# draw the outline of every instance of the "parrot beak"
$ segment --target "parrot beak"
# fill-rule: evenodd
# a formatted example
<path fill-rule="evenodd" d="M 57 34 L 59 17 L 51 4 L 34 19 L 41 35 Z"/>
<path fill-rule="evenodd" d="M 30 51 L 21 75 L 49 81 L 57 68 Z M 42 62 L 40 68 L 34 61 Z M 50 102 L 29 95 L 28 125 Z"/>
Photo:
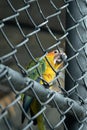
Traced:
<path fill-rule="evenodd" d="M 63 52 L 58 53 L 60 52 L 56 53 L 55 57 L 54 58 L 54 64 L 60 64 L 61 62 L 65 62 L 67 58 L 66 54 Z"/>
<path fill-rule="evenodd" d="M 61 53 L 60 56 L 61 59 L 64 63 L 66 61 L 67 57 L 68 56 L 64 53 Z"/>

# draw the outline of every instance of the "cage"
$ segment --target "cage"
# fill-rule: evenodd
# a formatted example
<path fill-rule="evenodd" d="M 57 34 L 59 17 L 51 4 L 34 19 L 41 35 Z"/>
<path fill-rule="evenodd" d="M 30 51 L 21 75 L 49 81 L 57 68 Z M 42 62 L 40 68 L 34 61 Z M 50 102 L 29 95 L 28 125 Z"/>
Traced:
<path fill-rule="evenodd" d="M 86 130 L 87 124 L 87 114 L 86 110 L 87 102 L 87 1 L 85 0 L 28 0 L 4 0 L 0 2 L 0 130 Z M 47 56 L 51 53 L 51 57 Z M 28 100 L 24 100 L 27 98 Z M 25 102 L 27 101 L 27 105 Z"/>

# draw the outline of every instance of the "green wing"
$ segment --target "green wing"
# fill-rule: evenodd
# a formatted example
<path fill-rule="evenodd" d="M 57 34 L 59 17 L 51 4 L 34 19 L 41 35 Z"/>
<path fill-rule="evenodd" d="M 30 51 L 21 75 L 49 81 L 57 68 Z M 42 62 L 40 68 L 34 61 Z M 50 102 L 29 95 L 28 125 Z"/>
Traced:
<path fill-rule="evenodd" d="M 33 69 L 31 68 L 33 67 L 37 64 L 33 61 L 31 61 L 27 67 L 28 73 L 28 75 L 31 79 L 36 80 L 40 77 L 41 74 L 42 75 L 43 74 L 46 68 L 46 64 L 45 59 L 43 59 L 39 61 L 37 57 L 38 62 L 38 66 Z M 28 70 L 31 69 L 30 71 Z M 40 73 L 40 75 L 38 74 Z"/>

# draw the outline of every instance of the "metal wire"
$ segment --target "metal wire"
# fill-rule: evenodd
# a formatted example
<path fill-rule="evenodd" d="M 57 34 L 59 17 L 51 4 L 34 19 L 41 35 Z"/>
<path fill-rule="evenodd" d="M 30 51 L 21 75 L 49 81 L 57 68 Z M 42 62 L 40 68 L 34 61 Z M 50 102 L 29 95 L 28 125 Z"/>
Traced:
<path fill-rule="evenodd" d="M 4 107 L 0 102 L 0 130 L 22 130 L 37 130 L 38 128 L 34 126 L 33 121 L 41 114 L 43 115 L 45 123 L 47 130 L 64 130 L 62 129 L 69 130 L 86 130 L 87 124 L 87 93 L 86 95 L 87 89 L 87 40 L 86 36 L 87 32 L 87 25 L 86 21 L 87 17 L 86 1 L 76 0 L 64 0 L 60 1 L 52 0 L 45 1 L 49 7 L 47 9 L 41 0 L 26 0 L 16 1 L 6 0 L 2 2 L 1 1 L 0 6 L 3 11 L 0 11 L 1 18 L 0 19 L 0 64 L 0 87 L 3 94 L 5 88 L 9 88 L 11 94 L 12 92 L 14 96 L 14 100 Z M 65 50 L 68 57 L 61 69 L 57 71 L 55 70 L 46 57 L 46 54 L 51 51 L 56 49 L 61 53 L 61 47 Z M 41 106 L 41 110 L 32 117 L 31 117 L 30 113 L 26 113 L 22 105 L 22 101 L 21 96 L 23 93 L 37 99 Z M 47 83 L 41 76 L 39 69 L 38 71 L 39 61 L 43 59 L 44 57 L 56 75 L 55 79 L 51 83 Z M 37 82 L 33 80 L 28 77 L 30 72 L 36 68 L 37 71 L 40 78 L 43 82 L 43 85 L 41 85 Z M 55 82 L 56 80 L 57 85 L 57 89 L 61 91 L 61 93 L 49 89 L 50 84 Z M 9 109 L 13 106 L 15 113 L 15 117 L 9 115 Z M 25 115 L 26 119 L 23 125 L 21 122 L 21 115 L 22 111 Z M 60 78 L 60 74 L 64 74 L 61 76 L 65 76 L 65 85 L 61 83 Z M 31 61 L 34 61 L 35 65 L 31 68 L 27 69 L 26 68 Z M 6 9 L 1 5 L 5 5 L 7 7 Z M 35 57 L 40 57 L 38 61 Z M 75 10 L 73 9 L 75 5 Z M 17 121 L 18 117 L 20 119 Z"/>

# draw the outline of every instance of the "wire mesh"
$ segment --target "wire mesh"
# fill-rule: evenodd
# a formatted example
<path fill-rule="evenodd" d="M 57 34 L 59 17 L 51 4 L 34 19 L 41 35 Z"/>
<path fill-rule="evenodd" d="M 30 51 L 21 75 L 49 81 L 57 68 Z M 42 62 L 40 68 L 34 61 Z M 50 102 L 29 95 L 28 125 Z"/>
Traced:
<path fill-rule="evenodd" d="M 86 35 L 87 31 L 87 25 L 86 20 L 87 16 L 86 1 L 76 0 L 48 0 L 44 1 L 38 0 L 24 0 L 18 1 L 4 0 L 0 2 L 0 55 L 0 99 L 0 130 L 34 130 L 38 129 L 37 125 L 34 125 L 34 120 L 40 115 L 42 115 L 44 119 L 46 128 L 48 130 L 72 130 L 86 130 L 86 124 L 87 120 L 86 113 L 87 93 L 86 95 L 87 87 L 87 41 Z M 38 101 L 41 106 L 40 110 L 35 114 L 31 117 L 30 110 L 27 114 L 22 106 L 23 102 L 21 97 L 21 93 L 32 97 Z M 58 53 L 61 53 L 61 49 L 62 47 L 62 52 L 66 52 L 67 58 L 64 62 L 62 58 L 63 65 L 60 69 L 56 70 L 52 66 L 50 62 L 46 57 L 47 54 L 52 51 L 56 49 Z M 45 58 L 50 67 L 54 72 L 56 76 L 50 83 L 45 81 L 42 76 L 38 69 L 40 61 Z M 40 79 L 43 81 L 43 85 L 39 84 L 38 82 L 31 79 L 29 75 L 33 69 L 36 69 Z M 35 65 L 28 69 L 26 68 L 32 60 Z M 23 111 L 26 118 L 23 124 L 21 121 Z M 53 84 L 52 90 L 48 87 Z M 35 59 L 39 56 L 39 60 Z"/>

